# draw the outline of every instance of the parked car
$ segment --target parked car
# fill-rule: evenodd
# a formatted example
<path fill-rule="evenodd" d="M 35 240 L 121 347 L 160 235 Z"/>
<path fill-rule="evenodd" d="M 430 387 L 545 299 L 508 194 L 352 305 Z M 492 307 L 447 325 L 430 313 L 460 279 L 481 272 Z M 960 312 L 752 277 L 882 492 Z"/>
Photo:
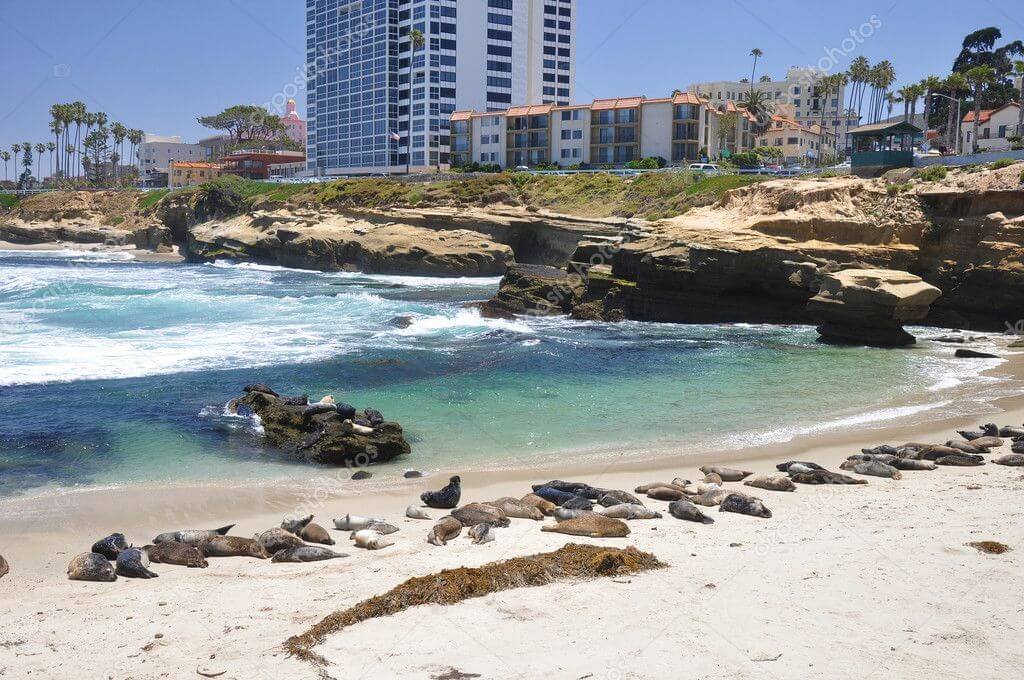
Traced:
<path fill-rule="evenodd" d="M 847 161 L 842 162 L 835 165 L 831 166 L 830 165 L 831 169 L 838 170 L 850 169 L 852 167 L 851 163 L 848 159 Z"/>
<path fill-rule="evenodd" d="M 767 167 L 757 167 L 753 168 L 740 168 L 737 170 L 738 174 L 745 175 L 776 175 L 778 171 Z"/>
<path fill-rule="evenodd" d="M 521 165 L 520 166 L 516 166 L 514 169 L 515 172 L 529 172 L 530 170 L 531 169 L 527 166 Z"/>
<path fill-rule="evenodd" d="M 792 177 L 802 175 L 807 171 L 800 166 L 793 166 L 795 167 L 782 168 L 776 172 L 776 175 L 780 177 Z"/>
<path fill-rule="evenodd" d="M 718 165 L 710 163 L 691 163 L 688 167 L 689 170 L 706 174 L 722 174 L 720 167 Z"/>

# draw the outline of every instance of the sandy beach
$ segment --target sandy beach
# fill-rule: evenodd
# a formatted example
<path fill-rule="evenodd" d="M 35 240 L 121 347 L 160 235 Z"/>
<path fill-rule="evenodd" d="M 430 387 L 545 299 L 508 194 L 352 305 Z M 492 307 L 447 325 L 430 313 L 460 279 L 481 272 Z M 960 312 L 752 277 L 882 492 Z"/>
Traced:
<path fill-rule="evenodd" d="M 770 520 L 708 510 L 714 525 L 693 524 L 671 518 L 663 501 L 647 501 L 664 519 L 630 522 L 631 535 L 623 539 L 582 539 L 541 532 L 538 522 L 517 519 L 491 543 L 477 547 L 464 535 L 442 548 L 424 542 L 432 522 L 406 519 L 403 511 L 423 490 L 444 485 L 438 476 L 352 492 L 335 489 L 323 474 L 320 489 L 302 495 L 264 485 L 98 490 L 35 499 L 17 498 L 0 502 L 0 551 L 11 564 L 11 573 L 0 581 L 0 617 L 8 623 L 0 634 L 0 676 L 58 678 L 320 677 L 318 668 L 285 655 L 281 643 L 327 616 L 415 576 L 553 550 L 574 541 L 649 551 L 670 566 L 641 575 L 506 591 L 446 607 L 430 605 L 357 625 L 331 637 L 316 650 L 330 662 L 323 672 L 334 678 L 662 678 L 868 678 L 880 673 L 893 677 L 1009 677 L 1024 661 L 1018 640 L 1024 607 L 1020 598 L 1024 470 L 992 464 L 974 468 L 942 467 L 934 471 L 904 472 L 902 481 L 870 477 L 867 486 L 800 486 L 794 494 L 755 490 L 774 514 Z M 297 512 L 313 512 L 324 525 L 347 512 L 383 516 L 400 527 L 395 546 L 374 553 L 353 547 L 344 532 L 331 531 L 346 559 L 310 564 L 277 564 L 249 558 L 212 558 L 206 570 L 155 564 L 159 579 L 96 583 L 72 582 L 64 576 L 68 560 L 110 531 L 123 531 L 139 545 L 161 531 L 238 523 L 232 534 L 250 536 Z M 526 494 L 530 484 L 553 478 L 583 480 L 597 486 L 630 490 L 642 483 L 676 477 L 699 479 L 698 465 L 715 459 L 758 472 L 774 471 L 774 463 L 799 457 L 833 469 L 862 446 L 909 441 L 943 442 L 979 422 L 1024 424 L 1024 399 L 1010 398 L 993 403 L 989 417 L 972 415 L 932 422 L 893 421 L 881 426 L 803 436 L 786 443 L 728 454 L 693 453 L 652 461 L 464 476 L 463 502 Z M 1005 555 L 985 555 L 965 544 L 987 539 L 1011 546 Z M 996 373 L 1020 378 L 1024 364 L 1016 356 Z"/>

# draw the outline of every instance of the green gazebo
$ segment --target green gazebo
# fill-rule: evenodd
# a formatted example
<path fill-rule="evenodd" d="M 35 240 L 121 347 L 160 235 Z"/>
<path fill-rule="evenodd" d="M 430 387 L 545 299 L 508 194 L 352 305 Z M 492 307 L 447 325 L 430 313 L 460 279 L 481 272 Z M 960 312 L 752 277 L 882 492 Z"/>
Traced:
<path fill-rule="evenodd" d="M 905 121 L 892 122 L 866 125 L 850 130 L 849 134 L 852 139 L 851 169 L 854 174 L 864 177 L 874 177 L 894 168 L 913 167 L 913 139 L 922 133 L 921 129 Z"/>

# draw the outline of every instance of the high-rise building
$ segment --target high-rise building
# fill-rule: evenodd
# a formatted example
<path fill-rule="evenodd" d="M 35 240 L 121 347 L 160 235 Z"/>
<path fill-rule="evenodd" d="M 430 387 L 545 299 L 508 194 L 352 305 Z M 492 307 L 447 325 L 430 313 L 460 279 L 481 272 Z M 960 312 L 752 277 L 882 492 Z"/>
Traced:
<path fill-rule="evenodd" d="M 311 174 L 330 175 L 397 172 L 427 172 L 450 165 L 450 116 L 456 109 L 505 110 L 514 105 L 533 101 L 567 106 L 574 98 L 576 0 L 307 0 L 307 164 Z M 414 30 L 423 36 L 422 46 L 414 48 L 412 37 Z"/>

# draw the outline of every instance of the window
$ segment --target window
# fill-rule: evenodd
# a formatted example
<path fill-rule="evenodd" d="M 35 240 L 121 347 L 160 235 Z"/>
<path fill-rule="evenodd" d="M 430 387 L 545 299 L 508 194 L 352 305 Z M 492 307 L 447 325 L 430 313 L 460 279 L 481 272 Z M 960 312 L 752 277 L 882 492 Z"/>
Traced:
<path fill-rule="evenodd" d="M 998 129 L 998 137 L 1001 138 L 1005 138 L 1006 136 L 1007 126 L 1005 125 L 1001 125 Z"/>

